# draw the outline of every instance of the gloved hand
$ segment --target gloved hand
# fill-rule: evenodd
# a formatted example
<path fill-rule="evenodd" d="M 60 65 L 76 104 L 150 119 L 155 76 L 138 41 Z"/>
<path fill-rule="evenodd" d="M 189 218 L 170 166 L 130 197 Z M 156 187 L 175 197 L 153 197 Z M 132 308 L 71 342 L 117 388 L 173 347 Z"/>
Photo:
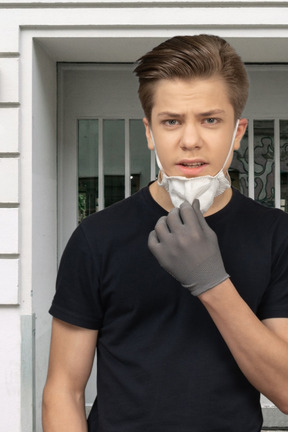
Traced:
<path fill-rule="evenodd" d="M 155 226 L 155 230 L 150 233 L 148 240 L 148 247 L 157 259 L 160 265 L 175 278 L 195 296 L 197 296 L 221 283 L 229 277 L 225 270 L 218 244 L 217 236 L 214 232 L 208 225 L 200 210 L 199 201 L 194 199 L 192 206 L 187 202 L 183 203 L 179 208 L 175 208 L 166 216 L 160 218 Z"/>

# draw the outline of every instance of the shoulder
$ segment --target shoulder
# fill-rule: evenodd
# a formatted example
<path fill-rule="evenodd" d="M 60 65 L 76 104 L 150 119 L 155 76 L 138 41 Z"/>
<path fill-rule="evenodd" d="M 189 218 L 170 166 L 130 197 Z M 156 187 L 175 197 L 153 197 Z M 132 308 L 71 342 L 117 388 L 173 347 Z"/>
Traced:
<path fill-rule="evenodd" d="M 258 250 L 263 252 L 269 250 L 272 256 L 278 255 L 288 248 L 288 214 L 279 209 L 267 207 L 257 202 L 238 193 L 239 197 L 237 198 L 239 202 L 237 215 L 234 219 L 234 224 L 238 226 L 235 230 L 243 241 L 248 242 L 253 248 L 258 247 Z"/>
<path fill-rule="evenodd" d="M 264 227 L 263 226 L 264 223 L 266 227 L 275 227 L 279 226 L 288 228 L 288 214 L 281 210 L 276 208 L 267 207 L 261 204 L 250 198 L 243 195 L 238 191 L 234 191 L 233 197 L 234 203 L 234 208 L 238 214 L 239 218 L 243 218 L 247 224 L 249 221 L 253 224 Z"/>
<path fill-rule="evenodd" d="M 219 212 L 207 218 L 208 223 L 218 236 L 222 236 L 231 237 L 230 241 L 244 242 L 251 244 L 265 247 L 275 241 L 278 243 L 288 243 L 288 214 L 279 209 L 266 207 L 252 199 L 244 196 L 237 190 L 233 189 L 233 195 L 231 200 L 226 207 Z"/>
<path fill-rule="evenodd" d="M 145 209 L 145 201 L 147 193 L 147 188 L 143 188 L 138 192 L 125 199 L 118 202 L 100 211 L 89 216 L 82 221 L 80 225 L 84 231 L 92 229 L 98 227 L 98 229 L 104 229 L 109 226 L 110 230 L 112 225 L 124 225 L 128 223 L 131 218 L 136 217 L 140 214 L 143 214 L 143 210 Z"/>
<path fill-rule="evenodd" d="M 154 228 L 156 222 L 162 214 L 164 210 L 159 207 L 153 200 L 150 194 L 148 187 L 144 187 L 143 189 L 129 197 L 106 208 L 84 219 L 76 230 L 81 231 L 80 235 L 86 239 L 87 244 L 93 247 L 97 246 L 98 250 L 102 250 L 110 245 L 117 245 L 122 244 L 133 238 L 138 238 L 142 236 L 147 236 L 150 231 Z"/>

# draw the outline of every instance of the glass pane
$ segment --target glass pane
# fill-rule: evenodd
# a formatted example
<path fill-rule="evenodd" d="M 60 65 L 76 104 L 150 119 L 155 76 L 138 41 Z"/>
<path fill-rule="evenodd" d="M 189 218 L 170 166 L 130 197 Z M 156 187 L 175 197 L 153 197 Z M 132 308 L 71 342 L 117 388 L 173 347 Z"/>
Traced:
<path fill-rule="evenodd" d="M 150 151 L 147 146 L 147 142 L 145 134 L 145 130 L 142 119 L 136 120 L 130 120 L 129 124 L 130 132 L 130 152 L 131 194 L 137 191 L 148 184 L 150 180 Z"/>
<path fill-rule="evenodd" d="M 124 120 L 103 120 L 103 145 L 104 167 L 104 205 L 106 207 L 120 200 L 124 199 L 125 195 L 125 124 Z"/>
<path fill-rule="evenodd" d="M 281 183 L 281 208 L 286 212 L 288 212 L 288 120 L 281 120 L 280 123 L 280 161 Z"/>
<path fill-rule="evenodd" d="M 274 174 L 274 120 L 255 120 L 254 125 L 254 174 L 255 200 L 267 206 L 271 207 L 275 207 L 275 197 Z"/>
<path fill-rule="evenodd" d="M 78 221 L 80 222 L 85 217 L 97 211 L 98 193 L 98 120 L 95 119 L 91 120 L 78 120 Z"/>
<path fill-rule="evenodd" d="M 249 160 L 248 149 L 248 126 L 245 133 L 241 141 L 240 149 L 236 151 L 235 150 L 232 162 L 230 167 L 229 172 L 231 178 L 232 186 L 239 190 L 243 195 L 248 196 L 248 164 Z"/>

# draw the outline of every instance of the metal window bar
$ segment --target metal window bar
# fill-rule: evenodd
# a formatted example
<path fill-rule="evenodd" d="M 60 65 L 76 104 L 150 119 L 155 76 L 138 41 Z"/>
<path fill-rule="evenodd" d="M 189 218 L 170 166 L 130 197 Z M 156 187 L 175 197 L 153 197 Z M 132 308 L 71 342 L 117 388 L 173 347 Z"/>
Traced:
<path fill-rule="evenodd" d="M 275 198 L 275 207 L 277 208 L 281 208 L 281 184 L 280 153 L 280 119 L 278 118 L 274 120 L 274 161 L 275 165 L 274 174 Z"/>
<path fill-rule="evenodd" d="M 129 118 L 125 118 L 125 198 L 129 197 L 131 194 L 131 182 L 130 175 L 131 177 L 130 168 L 130 130 L 129 126 L 130 120 Z"/>
<path fill-rule="evenodd" d="M 104 168 L 103 147 L 103 118 L 98 118 L 99 125 L 98 134 L 99 134 L 98 139 L 98 209 L 100 210 L 104 209 Z"/>
<path fill-rule="evenodd" d="M 250 198 L 254 199 L 255 195 L 254 190 L 254 119 L 250 118 L 248 121 L 248 193 Z"/>

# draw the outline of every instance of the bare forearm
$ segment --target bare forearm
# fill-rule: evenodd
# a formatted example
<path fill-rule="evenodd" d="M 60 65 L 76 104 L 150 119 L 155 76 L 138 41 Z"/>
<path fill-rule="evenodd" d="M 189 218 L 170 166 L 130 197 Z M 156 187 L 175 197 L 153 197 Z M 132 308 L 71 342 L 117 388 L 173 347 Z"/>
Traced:
<path fill-rule="evenodd" d="M 88 430 L 85 412 L 85 408 L 84 397 L 74 397 L 68 393 L 55 391 L 53 394 L 48 389 L 44 390 L 43 399 L 42 415 L 43 419 L 43 432 L 87 432 Z"/>
<path fill-rule="evenodd" d="M 288 408 L 287 394 L 288 382 L 288 344 L 269 329 L 259 320 L 240 296 L 229 279 L 213 289 L 202 294 L 199 298 L 206 308 L 223 337 L 240 368 L 252 385 L 274 402 L 282 411 L 286 412 Z"/>

